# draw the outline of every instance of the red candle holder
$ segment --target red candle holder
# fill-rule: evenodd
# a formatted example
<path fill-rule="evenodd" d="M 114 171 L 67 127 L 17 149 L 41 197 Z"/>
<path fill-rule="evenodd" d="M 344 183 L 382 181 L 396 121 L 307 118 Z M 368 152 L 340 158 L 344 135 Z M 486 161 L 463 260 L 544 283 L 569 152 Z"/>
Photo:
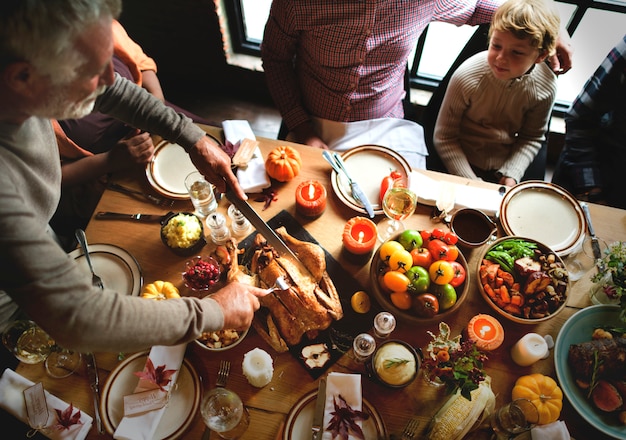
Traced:
<path fill-rule="evenodd" d="M 303 182 L 297 187 L 295 196 L 296 198 L 296 212 L 306 217 L 316 217 L 322 214 L 326 208 L 327 194 L 325 187 L 318 181 L 311 180 Z"/>
<path fill-rule="evenodd" d="M 364 217 L 354 217 L 348 221 L 344 227 L 342 238 L 344 248 L 351 253 L 357 255 L 363 255 L 372 252 L 377 242 L 377 231 L 376 224 Z"/>
<path fill-rule="evenodd" d="M 484 314 L 480 314 L 473 317 L 468 324 L 467 329 L 468 338 L 476 342 L 476 346 L 480 349 L 490 351 L 499 347 L 504 342 L 504 330 L 499 321 L 490 315 Z"/>

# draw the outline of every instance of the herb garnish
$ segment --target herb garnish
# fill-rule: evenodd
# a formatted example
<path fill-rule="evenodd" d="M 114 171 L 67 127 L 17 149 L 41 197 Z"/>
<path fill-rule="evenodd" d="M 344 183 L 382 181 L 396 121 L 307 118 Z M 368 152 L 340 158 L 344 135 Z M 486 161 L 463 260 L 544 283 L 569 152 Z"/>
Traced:
<path fill-rule="evenodd" d="M 399 366 L 410 362 L 410 360 L 409 359 L 395 358 L 390 358 L 392 359 L 388 359 L 383 362 L 383 366 L 386 370 L 387 369 Z"/>

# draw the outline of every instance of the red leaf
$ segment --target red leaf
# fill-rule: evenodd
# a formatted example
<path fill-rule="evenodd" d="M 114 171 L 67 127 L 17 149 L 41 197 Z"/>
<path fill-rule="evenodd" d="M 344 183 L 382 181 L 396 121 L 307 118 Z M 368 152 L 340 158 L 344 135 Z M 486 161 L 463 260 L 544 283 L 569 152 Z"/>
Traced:
<path fill-rule="evenodd" d="M 148 357 L 144 371 L 138 372 L 134 372 L 133 374 L 140 378 L 145 380 L 158 386 L 160 390 L 165 391 L 164 386 L 168 385 L 171 381 L 172 375 L 176 373 L 176 369 L 165 370 L 165 365 L 158 366 L 155 370 L 153 363 L 149 357 Z"/>
<path fill-rule="evenodd" d="M 80 410 L 78 410 L 73 415 L 73 406 L 71 402 L 70 405 L 64 410 L 55 409 L 56 414 L 57 418 L 57 423 L 55 426 L 56 429 L 61 430 L 69 430 L 71 426 L 78 424 L 83 424 L 80 420 L 81 416 Z"/>

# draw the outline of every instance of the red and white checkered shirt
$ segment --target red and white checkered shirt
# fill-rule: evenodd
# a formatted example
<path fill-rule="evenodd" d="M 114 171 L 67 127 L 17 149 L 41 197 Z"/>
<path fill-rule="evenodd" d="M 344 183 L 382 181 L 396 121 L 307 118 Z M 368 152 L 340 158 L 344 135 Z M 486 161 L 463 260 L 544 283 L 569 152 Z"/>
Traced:
<path fill-rule="evenodd" d="M 404 76 L 408 58 L 423 30 L 429 22 L 440 21 L 458 25 L 467 24 L 474 25 L 488 22 L 500 1 L 492 0 L 274 0 L 265 29 L 262 51 L 263 65 L 271 94 L 287 125 L 291 129 L 309 119 L 309 115 L 331 120 L 346 122 L 387 117 L 403 118 Z"/>

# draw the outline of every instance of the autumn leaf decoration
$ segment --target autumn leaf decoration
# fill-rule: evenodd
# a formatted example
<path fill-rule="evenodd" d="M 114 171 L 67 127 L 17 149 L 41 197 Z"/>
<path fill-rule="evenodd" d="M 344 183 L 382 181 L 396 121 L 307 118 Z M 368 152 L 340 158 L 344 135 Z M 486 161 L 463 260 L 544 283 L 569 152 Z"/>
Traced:
<path fill-rule="evenodd" d="M 160 390 L 165 391 L 164 386 L 168 385 L 171 381 L 172 375 L 176 373 L 176 369 L 165 370 L 165 365 L 158 366 L 155 370 L 153 363 L 149 357 L 147 359 L 146 365 L 144 370 L 140 372 L 134 372 L 133 374 L 140 378 L 145 380 L 156 385 Z"/>
<path fill-rule="evenodd" d="M 74 425 L 83 423 L 80 421 L 81 415 L 80 409 L 73 414 L 74 407 L 71 403 L 65 410 L 55 409 L 57 419 L 57 423 L 54 427 L 58 430 L 68 430 Z"/>
<path fill-rule="evenodd" d="M 364 412 L 352 409 L 341 395 L 338 395 L 333 398 L 334 407 L 335 411 L 331 412 L 332 417 L 326 429 L 332 433 L 332 438 L 335 439 L 338 435 L 342 440 L 347 440 L 350 434 L 359 439 L 364 439 L 364 434 L 361 428 L 356 421 L 367 420 L 370 415 Z"/>

